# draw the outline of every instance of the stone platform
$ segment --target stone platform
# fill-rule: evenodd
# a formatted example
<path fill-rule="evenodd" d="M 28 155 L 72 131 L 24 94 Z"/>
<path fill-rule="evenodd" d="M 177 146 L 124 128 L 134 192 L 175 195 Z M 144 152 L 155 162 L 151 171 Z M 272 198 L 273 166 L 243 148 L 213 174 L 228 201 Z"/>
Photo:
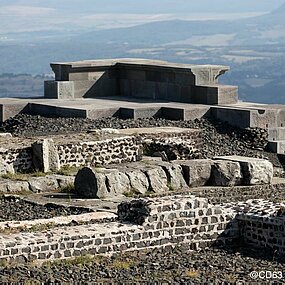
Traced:
<path fill-rule="evenodd" d="M 258 127 L 266 129 L 285 126 L 285 107 L 282 105 L 270 105 L 245 102 L 240 102 L 228 105 L 209 105 L 174 102 L 162 100 L 152 100 L 148 99 L 113 96 L 114 97 L 91 98 L 86 99 L 80 98 L 67 100 L 65 99 L 53 99 L 39 98 L 27 99 L 5 98 L 0 98 L 0 121 L 4 121 L 20 113 L 31 113 L 46 116 L 75 117 L 98 119 L 106 117 L 117 117 L 125 119 L 129 118 L 133 119 L 155 117 L 176 120 L 192 120 L 197 118 L 210 117 L 227 122 L 232 125 L 243 128 L 252 127 Z"/>
<path fill-rule="evenodd" d="M 238 102 L 238 86 L 221 85 L 218 81 L 219 76 L 228 71 L 230 67 L 219 65 L 197 65 L 170 63 L 163 61 L 132 58 L 134 59 L 127 59 L 91 60 L 74 62 L 64 62 L 52 63 L 51 67 L 55 74 L 55 80 L 45 82 L 45 98 L 21 99 L 4 98 L 0 100 L 0 121 L 4 121 L 22 112 L 28 112 L 41 115 L 71 117 L 78 117 L 94 119 L 117 116 L 124 119 L 129 118 L 136 119 L 140 118 L 157 117 L 174 120 L 192 120 L 196 118 L 211 117 L 241 128 L 256 127 L 267 129 L 285 126 L 285 109 L 283 105 L 270 105 L 242 102 Z"/>

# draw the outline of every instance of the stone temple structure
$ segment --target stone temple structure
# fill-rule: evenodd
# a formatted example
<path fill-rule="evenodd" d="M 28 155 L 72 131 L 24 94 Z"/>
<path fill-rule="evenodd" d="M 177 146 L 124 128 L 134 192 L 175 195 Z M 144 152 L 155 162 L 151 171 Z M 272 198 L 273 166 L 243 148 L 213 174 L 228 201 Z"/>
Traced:
<path fill-rule="evenodd" d="M 94 60 L 59 63 L 52 63 L 51 67 L 55 74 L 55 80 L 45 82 L 45 91 L 44 98 L 32 99 L 20 99 L 4 98 L 0 100 L 0 121 L 4 121 L 21 112 L 29 112 L 42 115 L 53 115 L 69 117 L 80 117 L 94 119 L 115 116 L 122 118 L 162 117 L 167 119 L 182 120 L 190 120 L 203 117 L 211 117 L 241 128 L 258 127 L 270 130 L 270 148 L 279 153 L 285 153 L 285 128 L 285 107 L 281 105 L 271 105 L 242 102 L 238 101 L 238 87 L 218 84 L 218 77 L 228 71 L 230 67 L 215 65 L 194 65 L 170 63 L 163 61 L 140 59 L 111 59 L 109 60 Z"/>

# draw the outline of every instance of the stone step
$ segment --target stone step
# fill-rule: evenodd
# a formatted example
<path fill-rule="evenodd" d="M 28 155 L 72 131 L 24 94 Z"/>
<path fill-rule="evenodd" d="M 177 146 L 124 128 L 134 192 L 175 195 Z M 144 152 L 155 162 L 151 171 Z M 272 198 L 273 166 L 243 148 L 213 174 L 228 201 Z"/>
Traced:
<path fill-rule="evenodd" d="M 285 140 L 280 140 L 278 141 L 268 141 L 268 148 L 273 152 L 279 154 L 285 154 Z"/>
<path fill-rule="evenodd" d="M 273 128 L 269 128 L 268 131 L 268 140 L 271 141 L 281 141 L 285 140 L 285 127 L 277 127 Z"/>

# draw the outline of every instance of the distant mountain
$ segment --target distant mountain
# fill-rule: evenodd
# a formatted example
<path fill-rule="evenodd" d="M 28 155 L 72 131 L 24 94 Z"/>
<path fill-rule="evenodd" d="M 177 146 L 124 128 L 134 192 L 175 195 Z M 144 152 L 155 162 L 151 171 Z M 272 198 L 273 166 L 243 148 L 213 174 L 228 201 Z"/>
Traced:
<path fill-rule="evenodd" d="M 191 38 L 197 36 L 214 36 L 217 34 L 232 34 L 235 36 L 226 44 L 230 45 L 236 45 L 249 44 L 254 45 L 265 44 L 272 41 L 280 43 L 285 43 L 285 4 L 270 13 L 260 16 L 248 19 L 229 21 L 186 21 L 178 20 L 154 22 L 132 27 L 106 30 L 102 30 L 80 34 L 71 41 L 101 43 L 126 43 L 131 44 L 135 43 L 144 44 L 163 44 L 185 40 L 191 45 Z"/>
<path fill-rule="evenodd" d="M 247 22 L 260 24 L 261 25 L 285 25 L 285 4 L 282 5 L 276 9 L 275 9 L 269 13 L 268 13 L 264 15 L 249 19 L 246 20 Z"/>
<path fill-rule="evenodd" d="M 164 21 L 149 23 L 132 27 L 115 29 L 103 30 L 82 34 L 72 39 L 72 41 L 102 43 L 102 42 L 109 43 L 115 42 L 116 43 L 130 43 L 161 44 L 186 39 L 196 35 L 213 35 L 219 33 L 230 33 L 240 27 L 239 22 L 213 21 L 192 21 L 172 20 L 170 21 Z"/>
<path fill-rule="evenodd" d="M 182 61 L 190 61 L 199 62 L 219 60 L 228 63 L 223 57 L 222 53 L 212 51 L 206 59 L 203 55 L 184 57 L 170 51 L 170 46 L 175 47 L 191 48 L 192 46 L 199 47 L 217 47 L 254 46 L 262 46 L 266 44 L 285 44 L 285 4 L 265 15 L 248 19 L 229 21 L 185 21 L 179 20 L 155 22 L 132 27 L 103 30 L 97 30 L 86 33 L 78 33 L 75 37 L 68 33 L 59 33 L 54 39 L 47 33 L 40 34 L 30 33 L 25 35 L 32 40 L 19 43 L 14 41 L 3 42 L 0 46 L 0 72 L 17 72 L 40 73 L 49 71 L 49 63 L 53 61 L 65 61 L 96 58 L 111 57 L 119 57 L 134 56 L 167 59 Z M 163 54 L 157 53 L 130 53 L 131 49 L 160 48 L 166 49 Z M 91 1 L 87 1 L 85 5 L 91 5 Z M 231 5 L 237 5 L 235 3 L 240 1 L 234 1 Z M 37 41 L 32 39 L 37 36 Z M 189 0 L 183 2 L 189 4 Z M 71 3 L 75 4 L 76 0 Z M 171 4 L 172 0 L 168 2 Z"/>

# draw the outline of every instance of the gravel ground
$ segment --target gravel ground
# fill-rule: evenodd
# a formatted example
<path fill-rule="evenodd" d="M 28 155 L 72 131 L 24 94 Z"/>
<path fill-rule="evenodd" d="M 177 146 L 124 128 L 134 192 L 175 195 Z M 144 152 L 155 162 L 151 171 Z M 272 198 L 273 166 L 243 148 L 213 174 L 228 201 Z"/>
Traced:
<path fill-rule="evenodd" d="M 9 266 L 0 263 L 0 284 L 212 284 L 247 283 L 254 284 L 249 275 L 251 271 L 281 271 L 285 279 L 285 270 L 284 261 L 279 259 L 271 253 L 244 247 L 225 249 L 210 248 L 197 252 L 189 252 L 186 247 L 178 247 L 174 249 L 158 249 L 137 253 L 129 252 L 112 258 L 102 257 L 91 259 L 84 257 L 71 261 L 59 261 L 55 263 L 38 266 L 28 264 Z M 123 128 L 171 126 L 202 129 L 202 138 L 204 145 L 202 156 L 211 158 L 216 155 L 231 155 L 235 154 L 258 157 L 265 157 L 271 160 L 275 166 L 281 166 L 276 155 L 265 151 L 266 137 L 266 132 L 260 129 L 242 130 L 217 122 L 211 122 L 204 119 L 192 121 L 172 121 L 161 119 L 122 120 L 115 118 L 102 119 L 94 121 L 89 119 L 71 118 L 48 118 L 37 116 L 19 115 L 0 125 L 0 131 L 9 132 L 18 137 L 85 132 L 90 129 L 107 128 Z M 51 205 L 41 206 L 15 198 L 2 198 L 0 200 L 0 221 L 13 220 L 24 220 L 40 218 L 50 218 L 61 215 L 80 214 L 88 211 L 80 208 L 69 208 Z M 267 280 L 257 279 L 255 285 L 267 281 L 280 281 L 276 279 Z M 244 193 L 238 191 L 231 196 L 239 199 Z M 282 192 L 282 189 L 277 188 L 276 193 Z M 266 189 L 267 196 L 271 189 Z M 213 193 L 213 199 L 218 195 Z"/>
<path fill-rule="evenodd" d="M 152 118 L 132 120 L 133 119 L 124 120 L 116 118 L 106 118 L 98 120 L 94 120 L 79 118 L 59 118 L 36 116 L 21 114 L 8 120 L 0 125 L 0 131 L 6 132 L 10 132 L 15 136 L 23 137 L 40 136 L 59 134 L 76 133 L 85 132 L 91 129 L 112 128 L 120 129 L 125 128 L 152 127 L 157 127 L 172 126 L 186 128 L 195 128 L 202 129 L 201 135 L 204 146 L 202 153 L 203 158 L 211 158 L 217 155 L 233 155 L 235 154 L 254 157 L 267 158 L 276 166 L 281 166 L 276 154 L 265 151 L 267 142 L 267 134 L 265 130 L 259 129 L 242 130 L 228 125 L 224 123 L 202 119 L 191 121 L 173 121 L 169 120 Z"/>
<path fill-rule="evenodd" d="M 263 199 L 268 200 L 274 202 L 285 202 L 285 194 L 284 190 L 285 186 L 284 182 L 279 184 L 259 185 L 251 186 L 231 187 L 233 188 L 226 187 L 200 188 L 196 188 L 190 189 L 190 193 L 194 195 L 198 197 L 208 198 L 209 203 L 216 204 L 220 204 L 224 203 L 233 202 L 246 201 L 250 199 Z"/>
<path fill-rule="evenodd" d="M 205 249 L 199 252 L 189 252 L 186 247 L 176 247 L 178 248 L 165 250 L 158 249 L 141 252 L 129 252 L 116 257 L 79 258 L 77 260 L 63 261 L 59 261 L 55 263 L 48 263 L 38 267 L 25 264 L 9 267 L 0 267 L 0 284 L 9 284 L 261 284 L 266 281 L 282 281 L 279 279 L 252 279 L 249 274 L 253 271 L 262 271 L 281 272 L 285 279 L 285 266 L 283 260 L 277 260 L 271 253 L 251 248 L 235 248 L 223 249 L 213 248 Z"/>
<path fill-rule="evenodd" d="M 57 216 L 61 216 L 76 215 L 90 212 L 90 210 L 82 208 L 74 207 L 66 207 L 53 204 L 40 205 L 32 202 L 25 201 L 16 197 L 8 196 L 10 197 L 0 197 L 0 222 L 16 220 L 21 221 L 28 220 L 41 219 L 45 219 L 52 218 Z"/>

